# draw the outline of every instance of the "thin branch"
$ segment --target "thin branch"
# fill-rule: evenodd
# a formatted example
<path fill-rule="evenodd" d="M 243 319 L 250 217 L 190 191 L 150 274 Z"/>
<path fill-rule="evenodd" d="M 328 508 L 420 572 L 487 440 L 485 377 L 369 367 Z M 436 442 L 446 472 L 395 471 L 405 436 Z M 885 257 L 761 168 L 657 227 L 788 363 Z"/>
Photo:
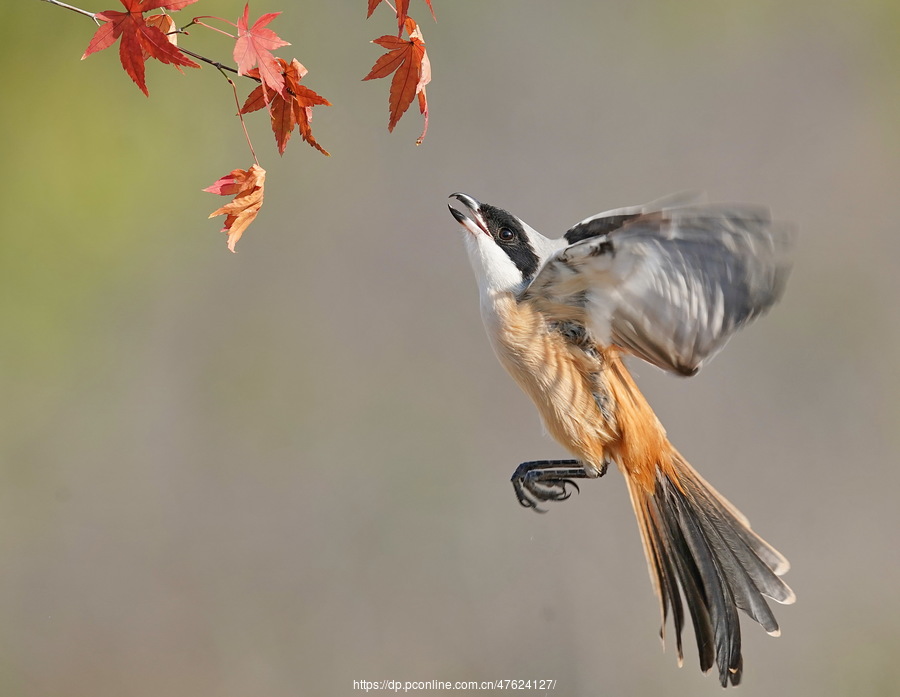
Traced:
<path fill-rule="evenodd" d="M 221 71 L 227 71 L 239 75 L 241 75 L 236 68 L 221 63 L 208 58 L 195 52 L 189 50 L 179 45 L 178 49 L 182 52 L 210 65 Z M 248 75 L 242 75 L 257 82 L 261 82 L 261 79 Z M 169 34 L 177 34 L 179 33 L 188 34 L 182 28 Z"/>
<path fill-rule="evenodd" d="M 210 65 L 221 71 L 228 71 L 239 75 L 237 69 L 205 57 L 178 45 L 178 49 L 182 52 Z M 257 79 L 250 76 L 246 76 L 252 79 Z"/>
<path fill-rule="evenodd" d="M 95 19 L 95 13 L 90 12 L 86 10 L 81 9 L 57 0 L 40 0 L 42 1 L 89 17 L 92 19 Z"/>

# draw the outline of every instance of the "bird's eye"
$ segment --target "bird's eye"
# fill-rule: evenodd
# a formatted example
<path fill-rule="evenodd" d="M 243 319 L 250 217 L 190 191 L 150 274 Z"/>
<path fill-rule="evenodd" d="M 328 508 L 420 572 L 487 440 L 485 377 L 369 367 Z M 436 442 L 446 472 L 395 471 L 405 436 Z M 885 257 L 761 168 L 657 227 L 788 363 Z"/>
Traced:
<path fill-rule="evenodd" d="M 515 237 L 515 233 L 511 229 L 507 228 L 501 228 L 498 233 L 498 239 L 502 241 L 512 241 Z"/>

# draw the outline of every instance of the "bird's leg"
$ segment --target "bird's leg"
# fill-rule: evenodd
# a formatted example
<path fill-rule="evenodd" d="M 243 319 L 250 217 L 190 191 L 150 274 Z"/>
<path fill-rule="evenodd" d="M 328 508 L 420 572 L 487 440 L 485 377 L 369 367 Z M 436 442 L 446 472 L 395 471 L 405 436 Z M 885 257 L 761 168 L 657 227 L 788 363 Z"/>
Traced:
<path fill-rule="evenodd" d="M 520 505 L 542 513 L 546 512 L 537 505 L 546 501 L 562 501 L 571 497 L 571 491 L 566 488 L 570 485 L 577 491 L 581 491 L 573 478 L 592 478 L 604 475 L 607 467 L 606 461 L 599 470 L 593 467 L 588 468 L 581 461 L 573 459 L 564 460 L 545 460 L 524 462 L 517 467 L 511 479 Z"/>

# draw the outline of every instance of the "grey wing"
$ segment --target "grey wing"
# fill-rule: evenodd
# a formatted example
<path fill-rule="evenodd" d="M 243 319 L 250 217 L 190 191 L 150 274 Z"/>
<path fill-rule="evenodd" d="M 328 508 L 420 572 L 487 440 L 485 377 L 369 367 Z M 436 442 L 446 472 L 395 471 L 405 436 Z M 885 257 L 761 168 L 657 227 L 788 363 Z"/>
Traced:
<path fill-rule="evenodd" d="M 787 226 L 772 222 L 766 209 L 743 206 L 691 205 L 633 216 L 614 230 L 568 246 L 549 259 L 520 297 L 535 304 L 547 316 L 582 321 L 598 343 L 614 344 L 662 369 L 690 376 L 722 348 L 733 333 L 772 306 L 781 296 L 789 273 L 793 231 Z"/>
<path fill-rule="evenodd" d="M 643 215 L 669 209 L 704 203 L 706 199 L 702 193 L 687 191 L 669 195 L 646 204 L 615 209 L 603 212 L 585 219 L 574 225 L 565 233 L 564 238 L 570 245 L 588 238 L 610 233 L 630 221 Z"/>

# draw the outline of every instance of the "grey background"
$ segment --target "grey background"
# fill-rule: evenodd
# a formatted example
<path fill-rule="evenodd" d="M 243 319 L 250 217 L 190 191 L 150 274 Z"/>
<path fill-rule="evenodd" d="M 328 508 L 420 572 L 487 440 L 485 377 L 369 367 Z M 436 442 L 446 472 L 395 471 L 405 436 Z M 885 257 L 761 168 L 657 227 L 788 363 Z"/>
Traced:
<path fill-rule="evenodd" d="M 700 675 L 692 646 L 680 672 L 656 639 L 658 615 L 625 487 L 615 471 L 543 517 L 517 506 L 507 477 L 522 460 L 565 455 L 542 432 L 536 412 L 491 356 L 478 316 L 475 285 L 445 197 L 458 189 L 510 210 L 552 236 L 585 216 L 685 189 L 704 189 L 716 200 L 761 202 L 802 229 L 795 270 L 782 305 L 739 337 L 697 377 L 685 381 L 635 363 L 638 379 L 678 448 L 790 559 L 798 604 L 777 610 L 784 636 L 775 640 L 745 623 L 745 695 L 894 695 L 900 646 L 898 462 L 898 237 L 896 218 L 899 159 L 897 4 L 715 1 L 616 3 L 434 0 L 438 23 L 414 0 L 432 61 L 431 128 L 424 145 L 413 147 L 421 123 L 412 111 L 387 134 L 387 81 L 360 82 L 380 52 L 367 42 L 394 26 L 386 7 L 367 20 L 359 2 L 253 3 L 250 14 L 286 10 L 271 26 L 294 45 L 278 53 L 311 69 L 304 81 L 335 104 L 315 111 L 314 132 L 330 159 L 295 141 L 279 159 L 263 116 L 249 120 L 268 177 L 265 208 L 231 256 L 208 213 L 222 201 L 199 191 L 232 168 L 250 166 L 228 87 L 212 68 L 185 76 L 158 64 L 148 66 L 149 101 L 121 71 L 115 49 L 78 61 L 93 31 L 88 20 L 41 3 L 4 3 L 0 16 L 8 35 L 0 47 L 2 157 L 0 291 L 0 694 L 25 696 L 350 695 L 354 680 L 556 679 L 558 695 L 693 695 L 719 692 L 715 677 Z M 208 0 L 179 13 L 238 17 L 242 3 Z M 227 43 L 196 29 L 186 46 L 227 59 Z"/>

